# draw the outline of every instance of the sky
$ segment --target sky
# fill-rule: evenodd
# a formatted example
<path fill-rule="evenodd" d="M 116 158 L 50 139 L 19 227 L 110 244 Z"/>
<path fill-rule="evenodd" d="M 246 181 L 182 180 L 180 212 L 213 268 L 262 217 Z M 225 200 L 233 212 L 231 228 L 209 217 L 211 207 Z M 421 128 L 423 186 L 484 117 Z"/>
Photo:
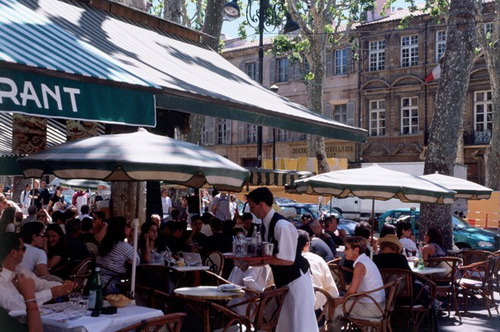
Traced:
<path fill-rule="evenodd" d="M 236 20 L 231 22 L 227 21 L 224 22 L 222 28 L 222 33 L 226 35 L 226 39 L 229 39 L 238 37 L 238 29 L 239 25 L 245 18 L 245 14 L 246 13 L 242 12 L 240 18 Z M 247 38 L 249 41 L 258 39 L 258 37 L 255 33 L 254 29 L 250 28 L 247 28 Z M 407 8 L 408 4 L 403 0 L 398 0 L 391 6 L 397 8 Z M 265 37 L 270 37 L 274 35 L 278 34 L 279 30 L 277 28 L 273 33 L 265 34 Z M 422 0 L 417 0 L 416 2 L 417 4 L 423 2 Z M 239 2 L 246 1 L 244 0 L 239 0 Z"/>

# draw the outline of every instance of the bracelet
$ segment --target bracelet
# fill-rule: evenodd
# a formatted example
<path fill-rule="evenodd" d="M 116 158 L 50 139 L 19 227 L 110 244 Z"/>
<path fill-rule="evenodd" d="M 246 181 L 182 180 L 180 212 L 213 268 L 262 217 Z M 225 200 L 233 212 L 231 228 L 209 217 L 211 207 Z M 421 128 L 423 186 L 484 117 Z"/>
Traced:
<path fill-rule="evenodd" d="M 35 298 L 31 298 L 33 299 L 29 299 L 24 301 L 26 303 L 35 302 L 38 300 Z"/>

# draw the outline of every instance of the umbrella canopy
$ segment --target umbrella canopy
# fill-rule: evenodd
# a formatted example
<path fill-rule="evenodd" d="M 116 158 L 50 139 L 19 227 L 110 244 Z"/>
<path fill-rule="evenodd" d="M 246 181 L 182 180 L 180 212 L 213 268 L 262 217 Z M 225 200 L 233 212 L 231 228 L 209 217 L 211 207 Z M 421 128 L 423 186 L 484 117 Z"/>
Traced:
<path fill-rule="evenodd" d="M 320 174 L 306 179 L 296 180 L 295 184 L 298 192 L 321 195 L 330 195 L 342 198 L 353 196 L 364 198 L 380 200 L 387 200 L 393 198 L 397 198 L 404 202 L 434 203 L 443 204 L 452 204 L 455 192 L 432 182 L 410 174 L 391 170 L 381 167 L 376 164 L 365 168 L 343 170 Z"/>
<path fill-rule="evenodd" d="M 69 142 L 50 148 L 18 160 L 26 177 L 40 177 L 44 174 L 53 174 L 60 178 L 80 178 L 110 181 L 136 181 L 163 180 L 173 183 L 198 188 L 207 183 L 213 186 L 218 190 L 240 191 L 249 174 L 246 169 L 215 153 L 200 146 L 162 136 L 152 134 L 144 130 L 135 133 L 98 136 Z"/>
<path fill-rule="evenodd" d="M 105 187 L 109 188 L 111 183 L 99 180 L 76 179 L 70 179 L 68 180 L 61 180 L 59 184 L 60 185 L 64 187 L 70 187 L 73 189 L 80 189 L 84 190 L 88 189 L 92 189 L 94 190 L 99 188 L 100 187 Z"/>
<path fill-rule="evenodd" d="M 464 198 L 464 199 L 473 200 L 489 199 L 493 190 L 484 186 L 475 183 L 467 180 L 451 176 L 444 175 L 436 173 L 434 174 L 430 174 L 421 176 L 419 177 L 440 185 L 456 192 L 455 199 Z"/>

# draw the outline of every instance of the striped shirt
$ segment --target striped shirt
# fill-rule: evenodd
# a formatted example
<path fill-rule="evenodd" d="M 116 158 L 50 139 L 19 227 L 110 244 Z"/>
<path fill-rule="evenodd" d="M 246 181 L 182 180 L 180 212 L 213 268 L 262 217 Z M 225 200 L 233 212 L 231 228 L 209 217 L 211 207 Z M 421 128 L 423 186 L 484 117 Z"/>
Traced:
<path fill-rule="evenodd" d="M 103 285 L 106 285 L 107 283 L 112 277 L 126 274 L 127 271 L 125 263 L 133 260 L 133 247 L 129 244 L 120 240 L 106 256 L 98 256 L 96 260 L 97 264 L 101 267 L 101 280 Z M 138 254 L 136 258 L 138 264 L 140 260 Z"/>

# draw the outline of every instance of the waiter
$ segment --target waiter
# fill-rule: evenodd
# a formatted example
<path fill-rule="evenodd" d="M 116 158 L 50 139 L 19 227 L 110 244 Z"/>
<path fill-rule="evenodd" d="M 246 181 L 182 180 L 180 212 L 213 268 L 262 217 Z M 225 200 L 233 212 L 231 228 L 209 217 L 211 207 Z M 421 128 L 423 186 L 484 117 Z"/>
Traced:
<path fill-rule="evenodd" d="M 264 241 L 274 243 L 274 256 L 264 262 L 269 264 L 272 270 L 276 287 L 286 286 L 289 290 L 285 297 L 276 332 L 312 332 L 319 331 L 314 310 L 314 293 L 309 271 L 309 263 L 301 254 L 301 249 L 298 248 L 298 233 L 294 225 L 273 210 L 274 196 L 267 187 L 260 187 L 250 192 L 247 197 L 251 212 L 258 218 L 262 220 L 263 229 L 262 233 Z M 253 265 L 263 264 L 262 260 L 257 259 L 249 262 Z"/>

